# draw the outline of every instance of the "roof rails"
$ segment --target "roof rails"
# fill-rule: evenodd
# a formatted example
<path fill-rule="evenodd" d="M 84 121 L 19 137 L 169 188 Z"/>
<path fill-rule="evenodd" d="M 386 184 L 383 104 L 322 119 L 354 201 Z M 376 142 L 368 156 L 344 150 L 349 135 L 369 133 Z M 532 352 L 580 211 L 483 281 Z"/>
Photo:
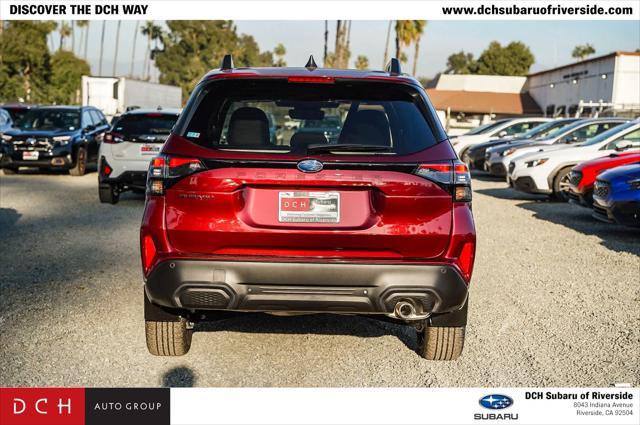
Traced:
<path fill-rule="evenodd" d="M 401 70 L 400 61 L 396 58 L 391 58 L 391 59 L 387 65 L 385 71 L 389 73 L 392 76 L 397 76 L 402 74 Z"/>
<path fill-rule="evenodd" d="M 221 66 L 221 70 L 232 70 L 234 67 L 233 59 L 231 54 L 225 54 L 222 60 Z"/>

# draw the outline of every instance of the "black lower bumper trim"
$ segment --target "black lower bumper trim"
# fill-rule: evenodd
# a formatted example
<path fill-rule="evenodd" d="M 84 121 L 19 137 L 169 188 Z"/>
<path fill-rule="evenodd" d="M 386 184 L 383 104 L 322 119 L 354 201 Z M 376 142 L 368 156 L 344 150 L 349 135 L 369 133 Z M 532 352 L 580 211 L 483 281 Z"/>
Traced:
<path fill-rule="evenodd" d="M 159 264 L 148 277 L 145 286 L 147 296 L 152 303 L 169 308 L 193 310 L 274 311 L 352 313 L 392 313 L 396 303 L 400 300 L 408 300 L 415 304 L 417 312 L 444 313 L 462 308 L 467 298 L 467 284 L 454 267 L 438 265 L 404 265 L 305 263 L 245 262 L 189 260 L 168 260 Z"/>
<path fill-rule="evenodd" d="M 111 184 L 135 188 L 139 188 L 143 189 L 146 187 L 147 171 L 126 171 L 114 178 L 106 177 L 101 173 L 99 177 L 99 183 L 104 184 Z"/>

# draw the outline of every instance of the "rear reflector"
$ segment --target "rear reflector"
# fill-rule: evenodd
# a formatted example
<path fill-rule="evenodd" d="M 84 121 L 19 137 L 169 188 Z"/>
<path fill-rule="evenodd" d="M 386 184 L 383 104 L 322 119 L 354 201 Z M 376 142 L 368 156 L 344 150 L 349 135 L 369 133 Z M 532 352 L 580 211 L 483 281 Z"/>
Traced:
<path fill-rule="evenodd" d="M 150 235 L 145 235 L 142 242 L 142 259 L 144 272 L 147 273 L 150 269 L 155 260 L 157 250 L 156 249 L 153 239 Z"/>
<path fill-rule="evenodd" d="M 473 269 L 474 260 L 475 252 L 475 244 L 471 242 L 466 242 L 463 246 L 458 257 L 457 263 L 466 281 L 470 281 Z"/>
<path fill-rule="evenodd" d="M 331 84 L 335 83 L 335 79 L 332 77 L 327 77 L 319 76 L 317 77 L 289 77 L 288 80 L 289 83 L 314 83 L 327 84 Z"/>

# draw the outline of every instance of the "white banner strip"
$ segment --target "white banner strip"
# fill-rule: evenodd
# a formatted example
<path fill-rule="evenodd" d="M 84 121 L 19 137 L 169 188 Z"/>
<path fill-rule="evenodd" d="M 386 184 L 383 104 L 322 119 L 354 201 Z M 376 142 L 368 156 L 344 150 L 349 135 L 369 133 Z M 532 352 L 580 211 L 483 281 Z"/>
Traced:
<path fill-rule="evenodd" d="M 184 425 L 227 424 L 231 425 L 276 424 L 286 425 L 353 424 L 383 425 L 416 424 L 493 424 L 497 423 L 538 424 L 640 424 L 639 405 L 640 390 L 636 388 L 499 388 L 491 389 L 469 388 L 241 388 L 171 388 L 171 425 Z"/>
<path fill-rule="evenodd" d="M 330 19 L 384 20 L 395 19 L 462 20 L 640 20 L 640 3 L 636 0 L 631 1 L 535 0 L 489 0 L 485 1 L 433 0 L 286 0 L 271 1 L 265 0 L 178 0 L 172 1 L 150 0 L 129 1 L 109 0 L 3 0 L 0 4 L 0 16 L 5 20 L 28 19 L 46 19 L 139 20 L 229 19 L 258 20 L 307 20 Z"/>

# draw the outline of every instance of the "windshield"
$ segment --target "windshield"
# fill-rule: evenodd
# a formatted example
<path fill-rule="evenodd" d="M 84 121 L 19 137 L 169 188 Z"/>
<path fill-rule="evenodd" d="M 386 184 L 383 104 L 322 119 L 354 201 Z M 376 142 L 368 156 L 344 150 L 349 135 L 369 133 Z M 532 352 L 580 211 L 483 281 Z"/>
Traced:
<path fill-rule="evenodd" d="M 27 130 L 66 130 L 71 131 L 80 128 L 80 112 L 76 109 L 34 109 L 25 115 L 18 125 L 20 129 Z"/>
<path fill-rule="evenodd" d="M 500 120 L 493 122 L 488 123 L 475 128 L 464 134 L 465 135 L 471 135 L 484 134 L 492 130 L 507 121 L 509 120 L 505 119 L 502 119 L 504 120 Z"/>
<path fill-rule="evenodd" d="M 559 128 L 565 127 L 576 121 L 574 120 L 562 120 L 558 121 L 553 121 L 545 123 L 533 128 L 522 134 L 518 135 L 518 138 L 527 139 L 535 138 L 536 139 L 542 139 L 548 136 L 552 132 Z"/>
<path fill-rule="evenodd" d="M 150 113 L 148 114 L 137 114 L 125 115 L 118 119 L 113 128 L 114 131 L 127 134 L 169 134 L 175 123 L 177 121 L 178 115 L 173 115 L 157 113 Z"/>
<path fill-rule="evenodd" d="M 602 142 L 606 140 L 612 136 L 617 134 L 637 125 L 637 122 L 630 122 L 623 124 L 610 129 L 599 134 L 578 145 L 579 146 L 588 146 L 597 144 Z"/>
<path fill-rule="evenodd" d="M 21 119 L 29 112 L 29 108 L 20 108 L 4 107 L 4 108 L 9 114 L 14 124 L 14 125 L 18 124 Z"/>
<path fill-rule="evenodd" d="M 335 149 L 342 152 L 366 150 L 369 146 L 371 152 L 403 154 L 413 153 L 433 145 L 446 137 L 443 132 L 437 137 L 416 100 L 414 89 L 396 84 L 376 83 L 376 89 L 372 90 L 371 83 L 300 84 L 291 84 L 279 81 L 253 81 L 249 83 L 229 80 L 210 84 L 190 120 L 182 129 L 182 133 L 187 139 L 206 147 L 221 149 L 248 150 L 279 153 L 301 153 L 320 148 L 312 145 L 351 145 Z M 434 115 L 431 125 L 438 119 Z M 321 151 L 332 152 L 326 148 Z"/>
<path fill-rule="evenodd" d="M 583 125 L 583 121 L 578 121 L 571 124 L 564 126 L 558 128 L 550 132 L 546 135 L 545 136 L 537 137 L 536 140 L 551 140 L 565 133 L 566 132 Z"/>

